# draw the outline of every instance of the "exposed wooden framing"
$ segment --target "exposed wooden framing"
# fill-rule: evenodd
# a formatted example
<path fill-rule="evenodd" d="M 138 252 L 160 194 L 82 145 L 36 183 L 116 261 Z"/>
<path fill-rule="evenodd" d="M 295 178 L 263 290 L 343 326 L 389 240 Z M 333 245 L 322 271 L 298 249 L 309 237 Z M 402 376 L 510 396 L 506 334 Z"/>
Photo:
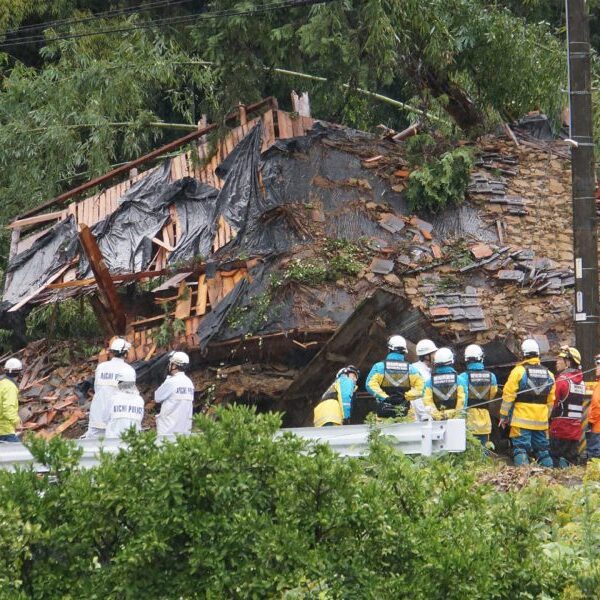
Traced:
<path fill-rule="evenodd" d="M 8 225 L 8 228 L 15 230 L 16 229 L 22 229 L 29 226 L 54 220 L 60 219 L 64 217 L 64 211 L 56 211 L 58 212 L 47 213 L 14 221 Z"/>
<path fill-rule="evenodd" d="M 247 107 L 243 104 L 240 103 L 238 109 L 239 107 L 239 114 L 240 124 L 244 126 L 247 122 Z"/>
<path fill-rule="evenodd" d="M 191 311 L 192 299 L 192 293 L 186 282 L 182 281 L 179 285 L 178 297 L 175 310 L 175 319 L 183 319 L 189 316 Z"/>
<path fill-rule="evenodd" d="M 110 327 L 115 335 L 120 335 L 125 332 L 126 324 L 126 316 L 115 286 L 97 243 L 88 226 L 82 225 L 79 236 L 83 249 L 87 256 L 98 287 L 99 297 L 106 308 L 108 323 Z"/>
<path fill-rule="evenodd" d="M 166 251 L 171 252 L 174 250 L 174 247 L 167 243 L 161 240 L 156 237 L 154 237 L 153 239 L 152 237 L 152 242 L 165 249 Z"/>
<path fill-rule="evenodd" d="M 127 174 L 130 170 L 179 148 L 205 135 L 219 126 L 216 124 L 212 124 L 204 128 L 177 139 L 151 152 L 112 170 L 108 172 L 58 196 L 53 199 L 34 208 L 16 217 L 21 219 L 38 214 L 44 210 L 70 199 L 87 190 L 107 182 L 119 175 Z M 255 112 L 265 107 L 276 106 L 275 98 L 269 97 L 245 108 L 248 113 Z M 237 111 L 225 117 L 224 122 L 227 123 L 238 118 L 238 113 Z"/>
<path fill-rule="evenodd" d="M 263 132 L 263 142 L 262 149 L 263 151 L 267 149 L 274 143 L 275 137 L 273 117 L 273 111 L 269 110 L 263 114 L 263 123 L 264 127 Z"/>
<path fill-rule="evenodd" d="M 201 274 L 198 280 L 198 287 L 196 299 L 196 305 L 195 307 L 196 315 L 202 316 L 206 313 L 208 296 L 207 293 L 206 274 Z"/>
<path fill-rule="evenodd" d="M 42 285 L 29 294 L 24 298 L 20 301 L 11 307 L 7 312 L 15 312 L 17 311 L 28 303 L 47 287 L 49 283 L 50 284 L 61 276 L 65 271 L 71 267 L 72 263 L 68 263 L 70 264 L 65 265 L 58 271 L 53 275 L 46 280 Z"/>

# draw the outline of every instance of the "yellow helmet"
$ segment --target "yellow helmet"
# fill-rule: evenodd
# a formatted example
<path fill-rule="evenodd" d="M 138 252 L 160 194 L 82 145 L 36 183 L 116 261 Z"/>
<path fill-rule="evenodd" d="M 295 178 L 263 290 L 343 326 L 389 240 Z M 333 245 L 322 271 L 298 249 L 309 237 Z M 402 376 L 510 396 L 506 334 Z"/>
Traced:
<path fill-rule="evenodd" d="M 576 348 L 567 346 L 562 346 L 558 355 L 559 357 L 573 360 L 577 365 L 581 365 L 581 354 Z"/>

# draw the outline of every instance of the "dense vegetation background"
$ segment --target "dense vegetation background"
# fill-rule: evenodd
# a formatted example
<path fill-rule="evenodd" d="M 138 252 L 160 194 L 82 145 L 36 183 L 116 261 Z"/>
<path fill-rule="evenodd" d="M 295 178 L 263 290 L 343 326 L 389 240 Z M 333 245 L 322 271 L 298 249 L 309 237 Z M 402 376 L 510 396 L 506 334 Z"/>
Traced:
<path fill-rule="evenodd" d="M 377 92 L 442 119 L 435 124 L 448 134 L 475 135 L 502 120 L 512 120 L 532 109 L 541 108 L 557 121 L 565 101 L 564 0 L 327 0 L 317 5 L 311 0 L 143 0 L 52 0 L 3 0 L 0 9 L 0 226 L 17 213 L 182 133 L 167 124 L 195 124 L 203 113 L 215 121 L 240 101 L 249 103 L 271 94 L 285 101 L 293 87 L 310 91 L 314 115 L 367 130 L 381 123 L 398 129 L 420 117 L 416 112 L 374 100 L 359 90 Z M 325 82 L 294 76 L 276 69 L 327 78 Z M 0 264 L 6 260 L 7 236 L 2 235 Z M 600 27 L 595 19 L 592 23 L 596 47 L 600 42 Z"/>

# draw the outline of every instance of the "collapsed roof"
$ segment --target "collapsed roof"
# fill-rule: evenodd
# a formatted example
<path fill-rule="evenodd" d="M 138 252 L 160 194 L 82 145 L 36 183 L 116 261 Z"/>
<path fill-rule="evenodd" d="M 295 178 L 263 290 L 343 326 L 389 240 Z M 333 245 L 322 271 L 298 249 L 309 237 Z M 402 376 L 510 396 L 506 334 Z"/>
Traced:
<path fill-rule="evenodd" d="M 171 342 L 201 352 L 228 341 L 282 336 L 305 352 L 305 364 L 363 302 L 381 288 L 399 298 L 394 318 L 385 321 L 385 328 L 404 333 L 418 320 L 420 331 L 454 346 L 477 342 L 496 348 L 497 364 L 511 355 L 515 338 L 535 334 L 546 351 L 556 342 L 571 340 L 572 262 L 569 174 L 565 146 L 561 141 L 537 140 L 525 131 L 509 138 L 489 137 L 480 141 L 467 202 L 430 218 L 411 215 L 403 195 L 409 173 L 402 142 L 300 117 L 271 108 L 237 127 L 221 142 L 215 158 L 203 166 L 194 165 L 189 151 L 119 185 L 53 214 L 57 222 L 48 228 L 41 214 L 12 223 L 13 231 L 30 227 L 47 227 L 13 242 L 4 287 L 2 310 L 13 311 L 33 304 L 102 291 L 78 237 L 77 225 L 89 225 L 115 286 L 161 277 L 161 284 L 153 290 L 157 309 L 151 314 L 127 315 L 127 332 L 137 358 L 149 358 L 160 349 L 156 333 L 165 316 L 181 320 L 186 327 Z M 295 382 L 290 398 L 319 394 L 312 384 L 301 391 Z M 372 314 L 358 336 L 373 335 L 377 314 Z M 354 362 L 373 360 L 379 349 L 373 347 Z M 206 163 L 207 141 L 195 149 Z"/>

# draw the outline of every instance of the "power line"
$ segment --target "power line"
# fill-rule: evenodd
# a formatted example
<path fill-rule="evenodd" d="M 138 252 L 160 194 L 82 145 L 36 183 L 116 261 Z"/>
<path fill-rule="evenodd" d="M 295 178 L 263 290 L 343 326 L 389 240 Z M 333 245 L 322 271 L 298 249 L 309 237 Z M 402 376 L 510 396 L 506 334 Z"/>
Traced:
<path fill-rule="evenodd" d="M 176 17 L 168 17 L 128 26 L 55 36 L 47 39 L 44 35 L 35 35 L 18 40 L 0 43 L 0 48 L 7 48 L 41 42 L 50 43 L 61 40 L 75 39 L 97 35 L 120 33 L 143 29 L 150 29 L 157 26 L 172 25 L 184 25 L 198 21 L 241 16 L 254 16 L 276 11 L 281 9 L 332 3 L 339 0 L 283 0 L 285 1 L 255 7 L 247 10 L 228 10 L 191 15 L 184 15 Z"/>
<path fill-rule="evenodd" d="M 95 13 L 87 17 L 83 17 L 75 19 L 61 19 L 24 26 L 6 32 L 16 35 L 28 31 L 42 30 L 58 26 L 79 24 L 111 17 L 127 15 L 133 13 L 135 14 L 164 7 L 169 7 L 191 2 L 193 0 L 155 0 L 144 5 L 136 6 L 124 7 L 120 9 L 113 9 Z"/>

